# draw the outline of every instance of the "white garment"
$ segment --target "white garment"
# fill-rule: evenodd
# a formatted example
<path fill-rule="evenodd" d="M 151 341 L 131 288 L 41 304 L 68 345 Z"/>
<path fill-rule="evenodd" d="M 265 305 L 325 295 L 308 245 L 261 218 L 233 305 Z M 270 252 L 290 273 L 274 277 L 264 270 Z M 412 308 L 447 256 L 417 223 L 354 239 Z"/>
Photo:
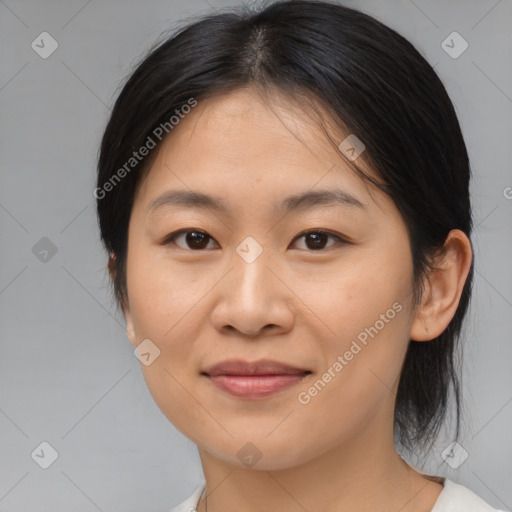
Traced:
<path fill-rule="evenodd" d="M 440 477 L 442 483 L 444 483 L 444 487 L 437 500 L 431 512 L 505 512 L 493 508 L 485 502 L 478 496 L 467 488 L 461 485 L 455 483 L 444 477 Z M 196 512 L 197 505 L 205 485 L 203 482 L 194 492 L 190 497 L 169 512 Z"/>

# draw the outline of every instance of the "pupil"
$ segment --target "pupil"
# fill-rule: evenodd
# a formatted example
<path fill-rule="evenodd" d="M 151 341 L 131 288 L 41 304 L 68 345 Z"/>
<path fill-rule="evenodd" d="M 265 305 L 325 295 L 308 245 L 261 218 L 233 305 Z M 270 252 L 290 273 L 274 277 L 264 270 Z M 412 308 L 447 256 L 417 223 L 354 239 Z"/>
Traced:
<path fill-rule="evenodd" d="M 314 242 L 313 246 L 311 248 L 307 242 L 307 244 L 308 248 L 313 249 L 321 249 L 324 244 L 326 240 L 327 236 L 325 233 L 311 233 L 307 235 L 307 240 L 313 240 Z"/>
<path fill-rule="evenodd" d="M 207 243 L 207 237 L 204 233 L 194 232 L 191 232 L 187 233 L 186 238 L 187 244 L 192 247 L 190 248 L 196 249 L 200 249 L 206 247 Z"/>

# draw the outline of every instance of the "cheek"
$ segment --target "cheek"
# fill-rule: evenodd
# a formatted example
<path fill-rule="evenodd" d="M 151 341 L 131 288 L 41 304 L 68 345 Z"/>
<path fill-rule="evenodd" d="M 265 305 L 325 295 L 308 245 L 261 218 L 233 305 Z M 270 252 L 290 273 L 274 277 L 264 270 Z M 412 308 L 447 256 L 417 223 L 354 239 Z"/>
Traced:
<path fill-rule="evenodd" d="M 321 402 L 344 403 L 345 410 L 353 410 L 353 405 L 360 410 L 372 400 L 372 396 L 381 398 L 394 388 L 400 375 L 401 367 L 409 341 L 408 331 L 409 319 L 406 307 L 400 300 L 394 300 L 391 295 L 380 301 L 365 301 L 357 308 L 353 299 L 349 307 L 336 309 L 337 314 L 333 314 L 330 320 L 330 325 L 334 334 L 320 339 L 322 345 L 324 364 L 319 370 L 314 388 L 302 389 L 308 395 L 303 402 L 309 401 Z M 321 400 L 315 398 L 321 395 Z"/>
<path fill-rule="evenodd" d="M 352 340 L 358 339 L 363 343 L 377 335 L 381 338 L 389 338 L 393 340 L 407 329 L 407 298 L 410 293 L 410 285 L 407 269 L 404 265 L 399 269 L 380 265 L 378 261 L 362 260 L 348 268 L 341 268 L 336 272 L 332 272 L 330 281 L 318 284 L 307 283 L 303 291 L 307 298 L 306 302 L 313 305 L 312 309 L 329 329 L 331 336 L 324 337 L 324 343 L 330 353 L 348 350 Z M 308 295 L 306 288 L 310 290 Z"/>
<path fill-rule="evenodd" d="M 205 292 L 204 286 L 199 283 L 189 272 L 183 272 L 175 268 L 171 269 L 169 263 L 145 253 L 134 251 L 128 261 L 127 268 L 127 283 L 130 305 L 135 331 L 138 337 L 147 337 L 161 343 L 165 340 L 170 339 L 193 319 L 195 310 Z"/>
<path fill-rule="evenodd" d="M 314 389 L 304 389 L 304 401 L 310 401 L 307 406 L 318 415 L 328 408 L 341 422 L 345 422 L 344 416 L 349 412 L 357 423 L 394 393 L 409 340 L 410 315 L 409 311 L 410 281 L 409 272 L 411 268 L 409 260 L 398 263 L 390 257 L 388 262 L 383 250 L 380 256 L 355 262 L 352 266 L 331 275 L 338 276 L 326 286 L 316 288 L 315 309 L 329 330 L 321 339 L 325 369 Z M 359 415 L 359 421 L 354 418 Z"/>
<path fill-rule="evenodd" d="M 195 390 L 193 381 L 185 376 L 180 375 L 164 356 L 156 360 L 152 365 L 142 368 L 145 381 L 152 398 L 163 414 L 173 425 L 177 429 L 194 442 L 199 443 L 207 435 L 215 435 L 221 438 L 224 433 L 220 430 L 212 434 L 219 424 L 212 420 L 212 416 L 204 412 L 209 412 L 208 407 L 202 406 L 202 401 Z"/>
<path fill-rule="evenodd" d="M 200 300 L 205 291 L 203 286 L 179 272 L 169 272 L 161 262 L 153 261 L 141 254 L 133 253 L 132 258 L 127 266 L 127 280 L 131 312 L 138 343 L 147 338 L 154 341 L 161 353 L 150 365 L 141 367 L 147 386 L 156 404 L 171 423 L 185 435 L 195 441 L 195 433 L 212 428 L 208 417 L 193 397 L 198 396 L 196 374 L 197 362 L 194 347 L 194 340 L 199 338 L 200 323 L 196 321 L 200 313 Z"/>
<path fill-rule="evenodd" d="M 403 309 L 375 334 L 373 321 L 367 328 L 370 333 L 363 344 L 357 336 L 339 337 L 336 343 L 330 345 L 327 351 L 327 362 L 324 373 L 319 374 L 308 386 L 300 388 L 297 399 L 298 409 L 294 414 L 294 423 L 283 425 L 282 438 L 295 438 L 299 430 L 302 445 L 310 450 L 321 452 L 341 443 L 346 443 L 355 438 L 370 425 L 380 424 L 383 429 L 392 424 L 393 408 L 399 376 L 408 341 L 404 335 L 406 322 Z M 366 333 L 364 323 L 353 327 L 353 332 Z M 313 454 L 308 452 L 302 455 L 308 457 Z"/>

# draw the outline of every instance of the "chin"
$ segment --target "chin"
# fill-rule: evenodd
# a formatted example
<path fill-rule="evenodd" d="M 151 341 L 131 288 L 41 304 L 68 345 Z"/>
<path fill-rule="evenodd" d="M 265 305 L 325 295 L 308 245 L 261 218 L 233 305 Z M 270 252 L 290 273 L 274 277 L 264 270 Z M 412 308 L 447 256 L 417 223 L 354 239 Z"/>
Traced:
<path fill-rule="evenodd" d="M 199 447 L 211 456 L 237 468 L 270 471 L 284 470 L 301 465 L 318 456 L 318 452 L 314 450 L 309 454 L 298 450 L 300 440 L 295 441 L 290 439 L 286 440 L 277 436 L 273 440 L 265 439 L 265 436 L 251 436 L 249 432 L 243 439 L 233 438 L 219 440 L 218 444 L 213 442 L 211 436 L 203 442 L 199 440 L 193 440 Z"/>

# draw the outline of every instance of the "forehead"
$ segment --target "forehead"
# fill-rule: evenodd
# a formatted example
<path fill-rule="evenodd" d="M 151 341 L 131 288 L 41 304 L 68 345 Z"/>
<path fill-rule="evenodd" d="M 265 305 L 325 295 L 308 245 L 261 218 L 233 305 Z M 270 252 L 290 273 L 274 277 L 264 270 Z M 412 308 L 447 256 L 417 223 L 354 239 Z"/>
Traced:
<path fill-rule="evenodd" d="M 306 189 L 315 190 L 336 187 L 344 190 L 355 199 L 352 203 L 367 203 L 368 197 L 367 185 L 354 171 L 328 139 L 317 122 L 304 112 L 297 103 L 284 96 L 273 95 L 271 103 L 267 102 L 251 87 L 202 101 L 188 114 L 182 118 L 163 142 L 148 174 L 140 188 L 140 199 L 144 201 L 146 208 L 168 188 L 208 193 L 219 198 L 249 200 L 256 195 L 276 203 L 275 199 L 298 194 Z M 357 164 L 367 172 L 373 174 L 359 157 Z M 341 142 L 343 135 L 337 135 Z"/>

